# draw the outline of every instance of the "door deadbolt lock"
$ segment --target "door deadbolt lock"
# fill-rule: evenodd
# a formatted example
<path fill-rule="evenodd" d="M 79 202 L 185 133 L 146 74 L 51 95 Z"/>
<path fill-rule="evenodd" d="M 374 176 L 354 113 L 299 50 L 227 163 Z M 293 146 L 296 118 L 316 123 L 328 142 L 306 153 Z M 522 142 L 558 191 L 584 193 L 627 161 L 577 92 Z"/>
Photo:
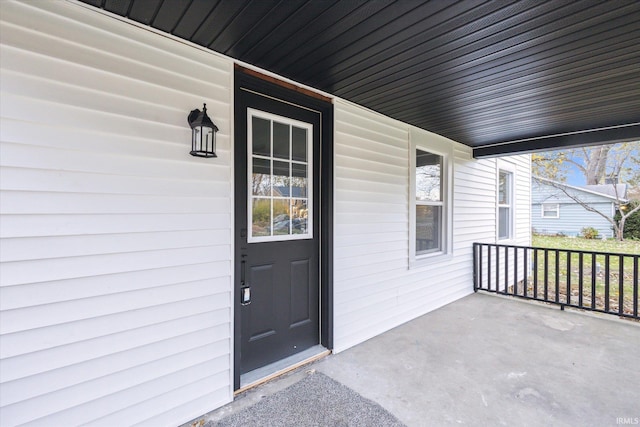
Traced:
<path fill-rule="evenodd" d="M 247 286 L 248 287 L 245 287 L 241 288 L 241 304 L 244 305 L 249 305 L 251 302 L 251 288 Z"/>

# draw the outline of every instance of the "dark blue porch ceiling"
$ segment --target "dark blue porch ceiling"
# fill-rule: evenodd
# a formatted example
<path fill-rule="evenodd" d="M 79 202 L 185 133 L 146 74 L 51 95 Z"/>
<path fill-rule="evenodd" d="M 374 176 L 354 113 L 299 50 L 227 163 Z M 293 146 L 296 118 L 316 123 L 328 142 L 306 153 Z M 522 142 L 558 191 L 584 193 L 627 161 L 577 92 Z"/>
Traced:
<path fill-rule="evenodd" d="M 158 29 L 401 120 L 474 147 L 474 155 L 481 156 L 545 148 L 640 139 L 640 0 L 582 1 L 553 0 L 501 1 L 329 0 L 81 0 L 86 3 Z"/>

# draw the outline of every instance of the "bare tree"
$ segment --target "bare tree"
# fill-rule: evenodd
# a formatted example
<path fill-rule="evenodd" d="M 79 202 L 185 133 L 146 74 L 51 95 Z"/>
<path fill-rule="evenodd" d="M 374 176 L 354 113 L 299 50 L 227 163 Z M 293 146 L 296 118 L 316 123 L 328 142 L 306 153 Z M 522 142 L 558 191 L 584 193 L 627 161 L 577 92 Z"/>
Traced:
<path fill-rule="evenodd" d="M 565 154 L 557 155 L 560 159 L 560 163 L 558 167 L 562 172 L 566 172 L 566 166 L 564 162 L 570 163 L 583 173 L 587 185 L 592 185 L 605 184 L 608 178 L 621 178 L 626 174 L 636 175 L 638 171 L 633 171 L 633 163 L 638 162 L 637 157 L 640 153 L 640 142 L 627 142 L 623 143 L 611 144 L 589 147 L 583 147 L 572 150 Z M 559 181 L 564 181 L 561 179 L 556 179 L 550 176 L 545 177 Z M 627 176 L 626 181 L 630 181 L 633 177 Z"/>
<path fill-rule="evenodd" d="M 600 146 L 587 148 L 586 146 L 574 151 L 584 161 L 584 165 L 581 164 L 569 158 L 566 160 L 573 164 L 584 173 L 587 185 L 595 185 L 603 183 L 603 179 L 607 171 L 607 165 L 608 155 L 612 149 L 612 145 L 602 145 Z"/>
<path fill-rule="evenodd" d="M 583 147 L 566 151 L 556 150 L 536 153 L 532 153 L 532 172 L 538 176 L 560 182 L 565 182 L 572 166 L 579 170 L 585 178 L 587 185 L 605 184 L 607 179 L 611 177 L 618 178 L 633 185 L 634 177 L 637 181 L 640 164 L 640 142 L 626 142 L 622 143 L 588 147 Z"/>

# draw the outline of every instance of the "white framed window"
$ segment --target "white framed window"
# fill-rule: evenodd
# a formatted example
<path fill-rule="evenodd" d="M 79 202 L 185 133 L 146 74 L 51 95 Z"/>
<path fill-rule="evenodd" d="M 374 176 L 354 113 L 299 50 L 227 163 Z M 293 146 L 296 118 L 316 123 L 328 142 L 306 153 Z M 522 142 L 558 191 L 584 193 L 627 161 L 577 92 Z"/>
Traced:
<path fill-rule="evenodd" d="M 416 225 L 415 229 L 416 235 L 416 256 L 442 251 L 443 235 L 443 210 L 444 206 L 443 189 L 443 156 L 417 148 L 415 152 L 416 159 L 415 178 L 416 183 L 415 204 Z"/>
<path fill-rule="evenodd" d="M 514 201 L 514 168 L 511 164 L 504 162 L 499 162 L 498 166 L 497 187 L 497 240 L 510 240 L 514 238 L 514 214 L 515 210 Z"/>
<path fill-rule="evenodd" d="M 313 170 L 312 148 L 313 128 L 311 124 L 248 108 L 247 159 L 248 187 L 248 242 L 282 241 L 313 238 Z"/>
<path fill-rule="evenodd" d="M 541 217 L 544 218 L 559 218 L 559 204 L 557 203 L 543 203 L 541 207 Z"/>
<path fill-rule="evenodd" d="M 452 158 L 451 145 L 439 138 L 429 138 L 432 134 L 422 134 L 416 131 L 411 133 L 410 156 L 410 206 L 409 219 L 410 223 L 409 244 L 410 266 L 417 266 L 438 256 L 445 255 L 451 253 L 452 227 L 452 211 L 451 207 L 452 195 L 452 168 L 450 163 Z"/>

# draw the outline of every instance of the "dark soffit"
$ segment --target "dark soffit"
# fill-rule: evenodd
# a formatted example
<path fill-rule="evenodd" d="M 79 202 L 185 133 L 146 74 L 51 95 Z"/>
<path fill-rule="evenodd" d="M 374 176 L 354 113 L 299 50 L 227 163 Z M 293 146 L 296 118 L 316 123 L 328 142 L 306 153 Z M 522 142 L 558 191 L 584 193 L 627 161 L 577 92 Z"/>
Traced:
<path fill-rule="evenodd" d="M 86 3 L 193 42 L 229 56 L 359 104 L 389 116 L 474 147 L 476 157 L 555 147 L 640 139 L 640 0 L 593 1 L 539 0 L 459 1 L 305 0 L 81 0 Z"/>

